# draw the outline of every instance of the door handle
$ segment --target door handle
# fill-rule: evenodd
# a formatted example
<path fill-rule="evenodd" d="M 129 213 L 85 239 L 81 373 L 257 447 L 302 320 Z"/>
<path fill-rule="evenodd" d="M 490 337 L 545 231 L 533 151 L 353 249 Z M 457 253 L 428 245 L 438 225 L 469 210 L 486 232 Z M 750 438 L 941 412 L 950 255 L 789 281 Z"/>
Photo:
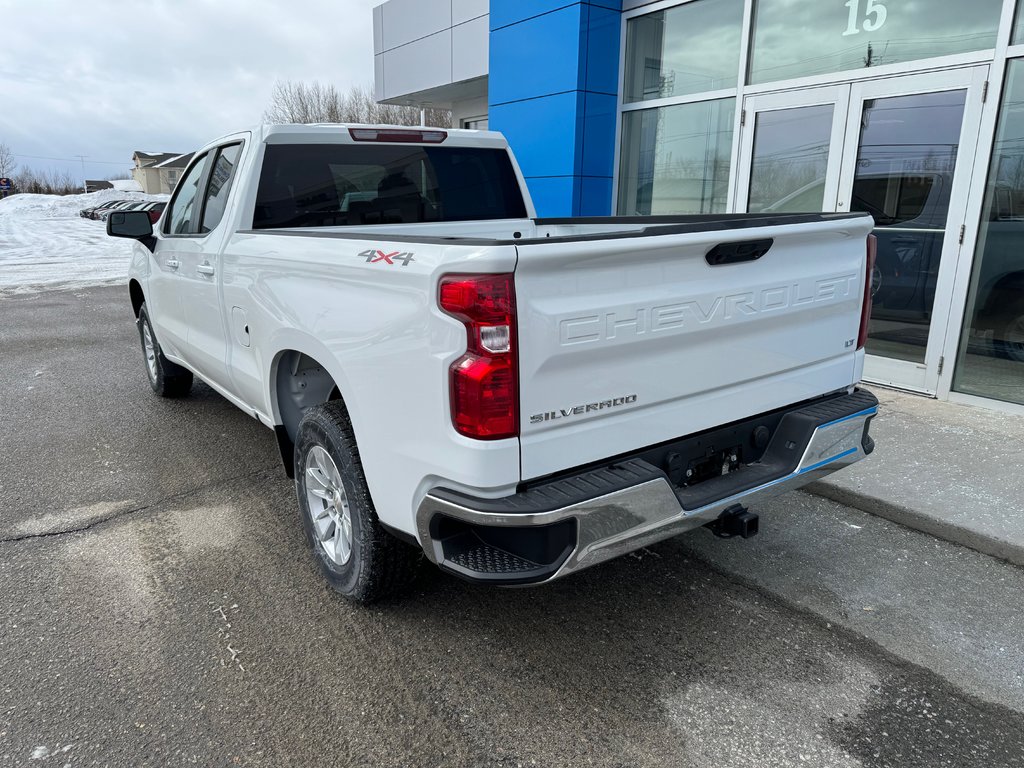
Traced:
<path fill-rule="evenodd" d="M 212 265 L 208 264 L 198 264 L 196 268 L 197 273 L 205 275 L 211 276 L 215 274 L 215 269 Z"/>
<path fill-rule="evenodd" d="M 172 259 L 166 262 L 166 266 L 171 269 L 174 270 L 178 269 L 181 263 L 177 260 Z"/>

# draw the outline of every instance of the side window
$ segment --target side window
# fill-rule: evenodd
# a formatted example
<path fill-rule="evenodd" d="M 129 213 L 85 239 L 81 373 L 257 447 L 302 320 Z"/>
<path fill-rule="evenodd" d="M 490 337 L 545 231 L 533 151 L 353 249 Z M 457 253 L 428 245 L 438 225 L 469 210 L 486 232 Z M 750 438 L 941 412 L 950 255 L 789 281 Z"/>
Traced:
<path fill-rule="evenodd" d="M 204 155 L 194 164 L 187 174 L 176 187 L 175 194 L 170 204 L 170 210 L 165 219 L 166 223 L 164 233 L 173 235 L 188 234 L 194 234 L 195 230 L 192 226 L 192 216 L 198 196 L 198 188 L 209 159 L 209 155 Z"/>
<path fill-rule="evenodd" d="M 237 164 L 242 148 L 242 144 L 233 144 L 219 149 L 211 171 L 202 218 L 202 222 L 199 231 L 205 233 L 212 231 L 220 222 L 224 214 L 228 197 L 233 184 Z"/>

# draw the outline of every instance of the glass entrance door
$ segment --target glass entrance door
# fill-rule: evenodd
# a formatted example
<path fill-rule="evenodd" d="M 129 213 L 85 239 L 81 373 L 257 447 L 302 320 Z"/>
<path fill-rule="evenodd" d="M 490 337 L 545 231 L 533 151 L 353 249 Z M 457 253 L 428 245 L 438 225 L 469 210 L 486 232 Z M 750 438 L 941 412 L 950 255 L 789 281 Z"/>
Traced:
<path fill-rule="evenodd" d="M 925 393 L 935 393 L 942 364 L 942 346 L 948 323 L 954 278 L 978 132 L 987 66 L 878 80 L 791 93 L 759 95 L 746 99 L 735 210 L 754 212 L 851 211 L 870 213 L 875 219 L 879 250 L 872 282 L 874 305 L 870 324 L 865 379 Z"/>
<path fill-rule="evenodd" d="M 736 210 L 750 212 L 798 212 L 834 210 L 837 198 L 850 85 L 750 97 L 746 100 L 739 169 L 740 184 L 736 201 Z"/>
<path fill-rule="evenodd" d="M 867 212 L 875 218 L 879 254 L 872 281 L 873 307 L 869 330 L 865 379 L 928 393 L 936 393 L 941 366 L 942 347 L 947 327 L 978 132 L 987 66 L 969 69 L 866 82 L 853 85 L 837 210 Z"/>

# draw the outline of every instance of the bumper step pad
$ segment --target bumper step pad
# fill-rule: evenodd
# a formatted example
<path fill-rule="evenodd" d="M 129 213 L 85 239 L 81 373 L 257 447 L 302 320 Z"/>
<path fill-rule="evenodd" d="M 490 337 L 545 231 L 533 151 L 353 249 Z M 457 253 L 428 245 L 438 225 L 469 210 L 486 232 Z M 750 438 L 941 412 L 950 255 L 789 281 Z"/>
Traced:
<path fill-rule="evenodd" d="M 444 569 L 466 579 L 502 584 L 528 583 L 545 578 L 555 571 L 571 550 L 575 535 L 575 525 L 560 537 L 565 540 L 560 552 L 543 557 L 543 552 L 538 551 L 538 559 L 546 559 L 550 562 L 537 562 L 522 555 L 513 553 L 502 547 L 481 538 L 480 532 L 468 526 L 457 528 L 435 541 Z"/>
<path fill-rule="evenodd" d="M 448 561 L 473 573 L 484 574 L 518 573 L 537 569 L 538 565 L 518 556 L 481 542 L 460 552 L 455 553 L 448 556 Z"/>

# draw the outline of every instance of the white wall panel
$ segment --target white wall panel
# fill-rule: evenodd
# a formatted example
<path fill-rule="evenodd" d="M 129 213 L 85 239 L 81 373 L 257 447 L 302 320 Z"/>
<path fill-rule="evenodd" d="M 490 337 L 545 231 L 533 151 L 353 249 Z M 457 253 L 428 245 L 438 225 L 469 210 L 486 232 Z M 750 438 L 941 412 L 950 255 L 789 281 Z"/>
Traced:
<path fill-rule="evenodd" d="M 449 104 L 478 96 L 486 89 L 489 48 L 489 0 L 389 0 L 373 9 L 375 62 L 374 96 L 378 100 L 399 100 L 410 96 L 415 103 Z"/>
<path fill-rule="evenodd" d="M 489 27 L 489 16 L 484 16 L 452 28 L 452 46 L 451 57 L 452 61 L 451 80 L 457 82 L 488 75 Z"/>
<path fill-rule="evenodd" d="M 381 6 L 383 27 L 383 50 L 386 51 L 452 27 L 451 0 L 390 0 Z"/>
<path fill-rule="evenodd" d="M 452 25 L 457 25 L 489 14 L 489 0 L 451 0 Z"/>
<path fill-rule="evenodd" d="M 375 55 L 383 52 L 383 36 L 382 17 L 383 15 L 382 6 L 377 6 L 373 8 L 373 25 L 374 51 Z"/>
<path fill-rule="evenodd" d="M 378 54 L 374 56 L 374 100 L 380 101 L 386 98 L 385 91 L 384 54 Z"/>
<path fill-rule="evenodd" d="M 387 51 L 383 54 L 384 66 L 385 98 L 393 98 L 451 83 L 452 53 L 451 43 L 452 37 L 450 28 L 443 31 Z"/>

